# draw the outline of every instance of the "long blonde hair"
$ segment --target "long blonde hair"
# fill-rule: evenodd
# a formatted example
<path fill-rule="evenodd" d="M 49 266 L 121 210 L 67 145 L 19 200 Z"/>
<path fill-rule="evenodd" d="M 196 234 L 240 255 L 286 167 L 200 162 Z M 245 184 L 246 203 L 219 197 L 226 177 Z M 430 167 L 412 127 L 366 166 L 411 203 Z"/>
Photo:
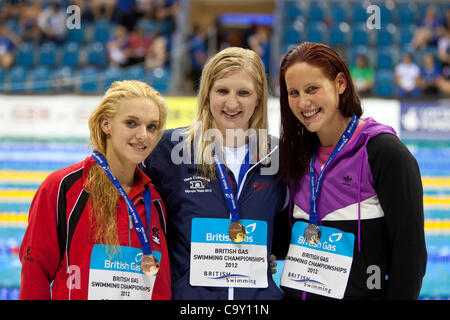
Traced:
<path fill-rule="evenodd" d="M 100 103 L 92 113 L 88 122 L 90 133 L 90 144 L 92 149 L 106 156 L 106 136 L 101 127 L 101 122 L 102 118 L 107 117 L 113 118 L 122 102 L 127 99 L 140 98 L 147 98 L 152 100 L 158 106 L 159 112 L 159 122 L 157 143 L 161 138 L 163 133 L 167 117 L 167 105 L 165 101 L 159 93 L 144 82 L 132 80 L 115 81 L 106 92 Z M 112 183 L 102 168 L 96 163 L 94 163 L 88 173 L 84 188 L 90 195 L 91 206 L 90 217 L 91 224 L 95 230 L 94 241 L 113 246 L 119 245 L 116 211 L 119 194 L 117 190 Z"/>
<path fill-rule="evenodd" d="M 246 71 L 253 80 L 255 84 L 258 103 L 252 116 L 249 122 L 249 129 L 259 130 L 260 129 L 268 130 L 267 107 L 268 90 L 266 76 L 264 66 L 260 58 L 254 51 L 237 47 L 229 47 L 219 52 L 206 63 L 202 73 L 197 99 L 196 114 L 193 122 L 187 129 L 188 138 L 185 141 L 189 149 L 192 140 L 194 144 L 194 154 L 200 172 L 204 175 L 210 178 L 215 178 L 215 168 L 212 153 L 213 145 L 210 140 L 218 137 L 211 137 L 207 131 L 211 132 L 213 125 L 213 118 L 210 108 L 210 104 L 209 97 L 210 91 L 216 80 L 224 77 L 233 72 L 242 70 Z M 268 138 L 267 134 L 258 134 L 258 139 L 259 155 L 265 155 L 268 150 Z"/>

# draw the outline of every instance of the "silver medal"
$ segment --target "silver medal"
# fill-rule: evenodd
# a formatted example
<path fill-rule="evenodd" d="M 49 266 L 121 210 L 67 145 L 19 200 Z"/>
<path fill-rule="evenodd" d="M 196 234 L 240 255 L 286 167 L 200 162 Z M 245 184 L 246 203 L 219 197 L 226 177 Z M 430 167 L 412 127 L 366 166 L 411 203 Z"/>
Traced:
<path fill-rule="evenodd" d="M 309 224 L 305 229 L 304 234 L 305 240 L 310 244 L 316 244 L 320 241 L 321 235 L 320 227 L 318 225 L 314 224 Z"/>

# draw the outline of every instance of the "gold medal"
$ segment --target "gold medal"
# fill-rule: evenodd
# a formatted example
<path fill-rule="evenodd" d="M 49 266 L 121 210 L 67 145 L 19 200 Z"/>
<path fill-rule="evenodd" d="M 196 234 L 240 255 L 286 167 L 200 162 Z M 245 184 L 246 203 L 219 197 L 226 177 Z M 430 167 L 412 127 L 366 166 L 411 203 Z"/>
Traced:
<path fill-rule="evenodd" d="M 152 255 L 143 255 L 141 261 L 141 265 L 142 269 L 145 274 L 153 276 L 154 275 L 158 272 L 159 268 L 159 263 L 157 259 Z"/>
<path fill-rule="evenodd" d="M 231 222 L 231 224 L 229 228 L 229 236 L 232 241 L 238 243 L 242 242 L 244 239 L 246 234 L 246 230 L 244 226 L 239 222 Z"/>

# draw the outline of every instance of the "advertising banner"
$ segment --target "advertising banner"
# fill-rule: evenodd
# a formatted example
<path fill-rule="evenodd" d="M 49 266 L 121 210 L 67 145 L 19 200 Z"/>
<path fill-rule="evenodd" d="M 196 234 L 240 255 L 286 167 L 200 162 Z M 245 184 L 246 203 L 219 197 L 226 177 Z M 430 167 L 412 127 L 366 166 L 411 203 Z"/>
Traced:
<path fill-rule="evenodd" d="M 401 108 L 400 123 L 402 139 L 411 140 L 450 140 L 450 100 L 438 100 L 434 101 L 400 101 Z"/>

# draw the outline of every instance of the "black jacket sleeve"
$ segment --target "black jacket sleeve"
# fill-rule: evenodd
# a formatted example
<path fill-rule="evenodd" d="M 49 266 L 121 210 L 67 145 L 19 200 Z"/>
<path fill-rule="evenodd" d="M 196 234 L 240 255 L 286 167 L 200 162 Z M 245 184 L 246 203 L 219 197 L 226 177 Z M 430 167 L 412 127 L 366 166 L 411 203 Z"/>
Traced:
<path fill-rule="evenodd" d="M 281 211 L 276 214 L 274 219 L 273 234 L 272 250 L 271 254 L 276 256 L 277 260 L 284 260 L 287 254 L 289 248 L 291 237 L 291 228 L 289 220 L 289 205 L 287 205 Z"/>
<path fill-rule="evenodd" d="M 385 299 L 418 299 L 422 283 L 422 279 L 425 273 L 427 257 L 425 241 L 423 202 L 423 190 L 420 172 L 417 161 L 402 142 L 392 134 L 380 134 L 369 141 L 367 145 L 368 159 L 374 180 L 374 185 L 381 206 L 384 212 L 386 228 L 390 250 L 390 267 L 388 271 L 389 280 Z"/>

